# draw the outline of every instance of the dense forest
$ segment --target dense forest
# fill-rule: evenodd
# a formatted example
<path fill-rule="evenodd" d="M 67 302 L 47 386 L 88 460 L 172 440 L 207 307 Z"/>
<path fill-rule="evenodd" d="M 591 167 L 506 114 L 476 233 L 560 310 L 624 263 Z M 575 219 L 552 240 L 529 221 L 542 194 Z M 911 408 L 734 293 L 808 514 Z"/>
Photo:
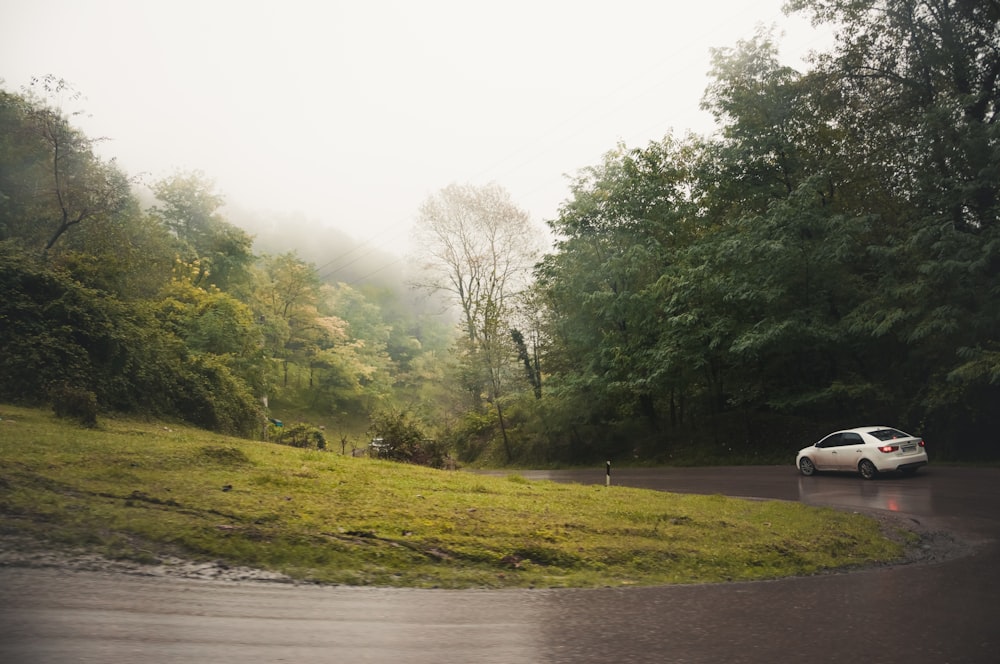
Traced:
<path fill-rule="evenodd" d="M 265 231 L 223 214 L 225 199 L 202 172 L 179 172 L 140 191 L 136 180 L 95 152 L 95 144 L 52 99 L 72 92 L 63 81 L 49 76 L 18 92 L 0 93 L 0 400 L 50 404 L 92 423 L 100 413 L 121 412 L 180 419 L 213 430 L 344 451 L 377 437 L 393 458 L 440 465 L 447 456 L 483 463 L 582 463 L 597 459 L 789 461 L 789 453 L 835 428 L 880 422 L 924 435 L 937 459 L 997 458 L 1000 400 L 1000 1 L 986 0 L 792 0 L 787 6 L 835 29 L 836 43 L 801 72 L 782 64 L 770 32 L 716 51 L 703 104 L 718 121 L 712 136 L 668 136 L 642 147 L 614 146 L 600 163 L 580 169 L 549 228 L 556 242 L 545 251 L 527 217 L 501 186 L 449 185 L 414 212 L 412 274 L 324 275 L 323 263 L 350 247 L 350 239 L 333 231 L 302 246 L 283 246 Z M 294 220 L 270 219 L 271 229 Z"/>

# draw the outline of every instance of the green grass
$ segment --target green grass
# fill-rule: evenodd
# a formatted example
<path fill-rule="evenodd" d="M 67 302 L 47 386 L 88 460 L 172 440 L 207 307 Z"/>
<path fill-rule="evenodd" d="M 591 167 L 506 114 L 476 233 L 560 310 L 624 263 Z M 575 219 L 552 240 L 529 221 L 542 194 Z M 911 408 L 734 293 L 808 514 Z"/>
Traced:
<path fill-rule="evenodd" d="M 107 556 L 149 562 L 168 554 L 266 569 L 321 583 L 423 587 L 578 587 L 696 583 L 773 578 L 894 560 L 902 556 L 902 545 L 866 516 L 778 501 L 751 501 L 714 496 L 692 496 L 625 488 L 528 481 L 518 475 L 491 477 L 460 471 L 443 471 L 225 437 L 186 427 L 121 419 L 103 419 L 97 429 L 81 429 L 39 410 L 0 405 L 0 535 L 27 535 L 55 547 L 83 547 Z"/>

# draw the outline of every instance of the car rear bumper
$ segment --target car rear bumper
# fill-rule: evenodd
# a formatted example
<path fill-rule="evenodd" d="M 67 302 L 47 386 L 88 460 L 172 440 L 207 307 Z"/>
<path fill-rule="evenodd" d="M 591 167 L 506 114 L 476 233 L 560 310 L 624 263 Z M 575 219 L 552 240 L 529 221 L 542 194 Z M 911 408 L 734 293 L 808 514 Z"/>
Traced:
<path fill-rule="evenodd" d="M 888 459 L 879 459 L 876 466 L 880 472 L 884 472 L 912 470 L 928 464 L 928 458 L 926 452 L 921 454 L 901 456 Z"/>

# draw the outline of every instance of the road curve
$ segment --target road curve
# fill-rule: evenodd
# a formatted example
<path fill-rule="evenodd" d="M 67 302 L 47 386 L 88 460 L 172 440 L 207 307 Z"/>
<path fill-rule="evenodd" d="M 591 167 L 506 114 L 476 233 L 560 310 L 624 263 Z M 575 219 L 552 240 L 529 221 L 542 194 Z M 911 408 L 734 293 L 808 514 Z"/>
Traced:
<path fill-rule="evenodd" d="M 612 484 L 672 491 L 793 500 L 848 508 L 896 512 L 932 530 L 946 530 L 971 545 L 970 553 L 957 558 L 855 572 L 764 582 L 646 588 L 577 590 L 439 591 L 305 586 L 259 582 L 218 582 L 42 568 L 0 567 L 0 661 L 6 664 L 145 663 L 363 662 L 380 663 L 569 663 L 592 662 L 670 663 L 845 662 L 928 664 L 1000 662 L 997 614 L 1000 598 L 1000 470 L 930 467 L 911 478 L 887 477 L 868 482 L 852 476 L 801 477 L 790 467 L 612 470 Z M 604 468 L 592 472 L 523 472 L 527 478 L 604 484 Z"/>

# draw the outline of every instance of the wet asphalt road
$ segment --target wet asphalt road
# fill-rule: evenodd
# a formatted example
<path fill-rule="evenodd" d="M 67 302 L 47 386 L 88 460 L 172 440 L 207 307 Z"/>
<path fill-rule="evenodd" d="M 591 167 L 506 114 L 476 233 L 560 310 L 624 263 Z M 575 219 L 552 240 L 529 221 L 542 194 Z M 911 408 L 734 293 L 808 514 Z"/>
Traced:
<path fill-rule="evenodd" d="M 768 582 L 627 589 L 516 591 L 432 591 L 356 588 L 327 588 L 267 583 L 225 583 L 45 569 L 0 568 L 0 662 L 5 664 L 239 662 L 511 663 L 604 662 L 669 663 L 847 662 L 929 664 L 1000 663 L 1000 469 L 961 469 L 932 466 L 911 478 L 885 477 L 868 483 L 854 476 L 801 477 L 790 467 L 612 470 L 612 484 L 672 491 L 797 500 L 812 504 L 897 512 L 974 544 L 970 554 L 946 561 Z M 527 477 L 604 484 L 604 468 L 594 472 L 522 472 Z"/>

